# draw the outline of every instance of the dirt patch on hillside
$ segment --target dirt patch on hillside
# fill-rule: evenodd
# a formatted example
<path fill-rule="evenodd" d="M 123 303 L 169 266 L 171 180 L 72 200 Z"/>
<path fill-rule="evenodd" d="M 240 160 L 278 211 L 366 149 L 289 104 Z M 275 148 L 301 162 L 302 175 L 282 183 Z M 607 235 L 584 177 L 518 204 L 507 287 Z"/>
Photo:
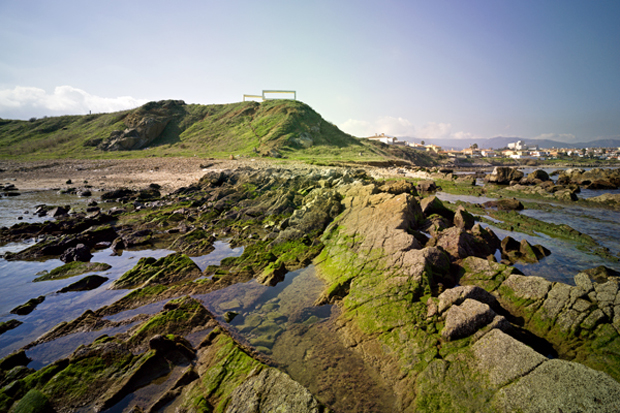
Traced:
<path fill-rule="evenodd" d="M 96 189 L 105 189 L 123 187 L 135 189 L 143 188 L 152 183 L 161 185 L 163 193 L 171 192 L 181 187 L 187 186 L 198 181 L 204 174 L 206 169 L 232 169 L 250 164 L 254 166 L 263 165 L 268 166 L 270 162 L 260 159 L 228 160 L 218 160 L 199 158 L 147 158 L 140 159 L 86 160 L 52 160 L 25 162 L 11 161 L 0 161 L 0 184 L 10 183 L 15 185 L 19 190 L 37 190 L 65 188 L 69 186 L 78 187 L 89 185 Z M 70 184 L 66 184 L 68 180 L 72 180 Z"/>

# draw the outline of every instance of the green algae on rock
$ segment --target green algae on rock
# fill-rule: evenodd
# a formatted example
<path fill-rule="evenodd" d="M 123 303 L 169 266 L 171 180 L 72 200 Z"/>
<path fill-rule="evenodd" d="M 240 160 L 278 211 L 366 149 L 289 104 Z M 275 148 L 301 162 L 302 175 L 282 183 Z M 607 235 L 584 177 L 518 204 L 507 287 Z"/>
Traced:
<path fill-rule="evenodd" d="M 96 289 L 104 283 L 109 280 L 107 277 L 103 277 L 98 275 L 89 275 L 76 282 L 64 287 L 57 292 L 62 293 L 77 291 L 86 291 Z"/>
<path fill-rule="evenodd" d="M 177 299 L 171 300 L 165 304 L 163 310 L 138 327 L 131 337 L 131 341 L 135 342 L 139 342 L 152 335 L 169 333 L 178 334 L 192 330 L 196 326 L 206 326 L 212 319 L 211 315 L 199 301 L 189 297 L 182 297 Z"/>
<path fill-rule="evenodd" d="M 264 411 L 283 411 L 297 413 L 326 413 L 330 411 L 316 401 L 310 392 L 286 374 L 257 360 L 243 350 L 228 336 L 216 329 L 210 336 L 198 354 L 201 361 L 196 369 L 201 379 L 193 382 L 183 390 L 181 406 L 193 411 L 203 411 L 245 413 L 247 412 L 256 413 Z"/>
<path fill-rule="evenodd" d="M 170 249 L 183 253 L 189 256 L 196 256 L 208 254 L 214 250 L 213 243 L 216 239 L 212 235 L 201 229 L 195 229 L 181 236 L 174 241 L 170 247 Z"/>
<path fill-rule="evenodd" d="M 0 322 L 0 335 L 4 333 L 9 330 L 16 328 L 22 324 L 22 322 L 14 319 L 11 319 L 5 322 Z"/>
<path fill-rule="evenodd" d="M 557 351 L 561 357 L 576 361 L 592 368 L 606 372 L 617 380 L 620 380 L 620 317 L 616 315 L 616 309 L 620 310 L 615 304 L 619 289 L 617 282 L 610 280 L 603 284 L 578 282 L 577 287 L 559 283 L 552 283 L 539 277 L 525 276 L 511 272 L 510 267 L 496 263 L 486 264 L 471 256 L 462 262 L 461 284 L 478 285 L 496 294 L 499 303 L 516 319 L 521 320 L 522 325 L 535 334 L 549 341 Z"/>
<path fill-rule="evenodd" d="M 491 350 L 503 354 L 510 349 L 530 349 L 509 335 L 498 336 L 500 330 L 517 331 L 504 317 L 496 315 L 479 297 L 452 302 L 444 312 L 437 311 L 437 303 L 431 294 L 437 294 L 439 282 L 450 284 L 458 280 L 480 286 L 499 295 L 492 303 L 502 312 L 513 312 L 515 308 L 535 312 L 551 289 L 551 283 L 536 277 L 519 276 L 514 268 L 472 256 L 472 252 L 455 248 L 446 266 L 437 266 L 439 261 L 419 265 L 412 257 L 419 255 L 430 247 L 423 248 L 413 239 L 403 238 L 401 231 L 416 226 L 412 214 L 400 214 L 404 209 L 393 207 L 388 199 L 377 199 L 371 188 L 359 189 L 344 196 L 345 211 L 326 231 L 322 239 L 325 246 L 317 261 L 319 273 L 329 284 L 322 299 L 338 303 L 344 311 L 339 319 L 340 332 L 351 345 L 356 347 L 396 389 L 400 411 L 512 411 L 490 400 L 502 400 L 497 382 L 527 377 L 530 371 L 516 371 L 510 378 L 497 378 L 493 370 L 479 369 L 480 361 L 492 356 Z M 615 377 L 616 355 L 599 352 L 589 353 L 592 357 L 586 365 L 605 371 Z M 587 339 L 590 349 L 615 343 L 617 332 L 606 329 Z M 519 366 L 526 354 L 533 360 L 547 359 L 531 350 L 519 350 L 511 363 Z M 513 292 L 516 285 L 522 285 L 526 295 L 519 299 Z M 540 376 L 534 375 L 535 380 L 548 380 L 555 370 L 549 370 Z M 487 336 L 501 338 L 487 345 L 477 344 Z M 620 385 L 612 380 L 609 391 L 615 395 L 620 390 Z M 589 325 L 594 329 L 603 319 L 595 315 Z M 500 308 L 511 301 L 505 297 L 513 298 L 516 307 Z M 552 394 L 541 394 L 535 402 L 540 403 Z M 615 404 L 611 398 L 604 398 L 607 408 Z M 613 296 L 602 288 L 602 297 Z M 461 274 L 452 274 L 455 268 L 461 268 Z M 601 357 L 613 367 L 604 367 Z M 415 287 L 409 286 L 407 280 L 416 281 Z M 557 405 L 566 409 L 568 400 Z M 447 229 L 435 233 L 441 238 Z M 573 378 L 575 384 L 585 376 Z M 600 374 L 586 368 L 588 374 Z M 514 321 L 522 313 L 514 313 Z M 598 395 L 587 398 L 595 401 Z M 451 380 L 456 374 L 460 380 Z M 595 395 L 597 389 L 590 387 Z"/>
<path fill-rule="evenodd" d="M 200 276 L 201 272 L 198 266 L 185 254 L 175 253 L 159 259 L 151 258 L 141 258 L 134 268 L 131 269 L 114 282 L 112 286 L 113 289 L 130 289 L 148 285 L 163 284 L 165 285 L 196 278 Z"/>
<path fill-rule="evenodd" d="M 63 279 L 90 272 L 105 271 L 111 268 L 110 264 L 102 263 L 74 261 L 55 268 L 48 273 L 40 276 L 34 279 L 33 282 L 37 282 L 51 280 Z"/>
<path fill-rule="evenodd" d="M 24 315 L 30 314 L 37 306 L 45 300 L 45 296 L 39 296 L 39 297 L 31 299 L 25 303 L 16 307 L 10 311 L 11 314 Z"/>

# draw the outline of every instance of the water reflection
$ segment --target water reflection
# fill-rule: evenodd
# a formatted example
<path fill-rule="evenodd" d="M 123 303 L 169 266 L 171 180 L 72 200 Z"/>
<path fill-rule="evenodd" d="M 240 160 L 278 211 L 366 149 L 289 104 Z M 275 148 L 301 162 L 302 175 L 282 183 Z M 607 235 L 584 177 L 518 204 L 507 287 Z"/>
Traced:
<path fill-rule="evenodd" d="M 274 287 L 264 286 L 253 280 L 243 284 L 236 284 L 224 289 L 194 297 L 200 300 L 223 321 L 227 312 L 239 313 L 229 324 L 235 334 L 251 344 L 259 351 L 267 355 L 294 379 L 311 391 L 319 401 L 340 412 L 378 412 L 393 411 L 395 398 L 392 390 L 374 369 L 367 365 L 359 353 L 352 349 L 344 347 L 339 338 L 334 322 L 339 314 L 337 307 L 329 305 L 315 307 L 314 302 L 326 286 L 316 275 L 314 265 L 305 269 L 289 272 L 284 281 Z"/>
<path fill-rule="evenodd" d="M 540 244 L 547 248 L 551 251 L 551 255 L 542 259 L 539 263 L 530 264 L 522 263 L 513 264 L 526 275 L 539 276 L 553 282 L 561 282 L 574 285 L 574 276 L 581 271 L 603 265 L 620 271 L 620 265 L 593 254 L 589 251 L 582 251 L 577 249 L 574 243 L 557 239 L 544 235 L 537 236 L 502 230 L 494 226 L 485 224 L 481 224 L 483 227 L 492 229 L 500 239 L 510 236 L 518 241 L 525 239 L 531 244 Z"/>
<path fill-rule="evenodd" d="M 31 342 L 59 323 L 73 320 L 89 309 L 94 310 L 113 303 L 127 294 L 128 290 L 113 290 L 108 287 L 123 274 L 135 266 L 140 258 L 151 257 L 158 259 L 174 252 L 166 249 L 133 251 L 125 250 L 122 255 L 112 255 L 111 248 L 94 252 L 91 262 L 107 263 L 113 267 L 108 270 L 96 273 L 110 279 L 95 290 L 58 294 L 55 292 L 91 273 L 87 273 L 66 279 L 32 282 L 38 272 L 51 270 L 63 264 L 60 260 L 54 259 L 41 262 L 33 261 L 6 261 L 0 257 L 0 294 L 3 298 L 0 302 L 0 322 L 16 319 L 24 323 L 23 324 L 0 335 L 0 358 L 5 356 Z M 211 264 L 218 264 L 223 258 L 241 255 L 243 248 L 231 249 L 226 242 L 216 241 L 215 250 L 210 254 L 192 258 L 202 269 Z M 9 314 L 10 310 L 34 297 L 42 296 L 47 297 L 30 315 L 20 316 Z M 153 308 L 141 308 L 122 313 L 109 319 L 116 320 L 127 318 L 139 313 L 157 312 L 166 301 L 153 304 Z"/>

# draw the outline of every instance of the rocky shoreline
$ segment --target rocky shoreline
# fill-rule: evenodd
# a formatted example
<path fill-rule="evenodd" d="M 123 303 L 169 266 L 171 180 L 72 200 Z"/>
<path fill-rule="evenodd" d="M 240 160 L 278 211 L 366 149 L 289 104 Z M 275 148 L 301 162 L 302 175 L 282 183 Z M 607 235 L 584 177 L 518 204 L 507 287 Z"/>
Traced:
<path fill-rule="evenodd" d="M 451 171 L 401 167 L 383 168 L 328 167 L 251 160 L 209 161 L 190 159 L 180 167 L 171 160 L 148 161 L 117 175 L 110 161 L 100 196 L 121 203 L 121 207 L 60 216 L 54 221 L 0 228 L 3 243 L 38 238 L 40 242 L 22 251 L 5 255 L 5 260 L 32 260 L 58 256 L 67 263 L 48 276 L 83 275 L 73 262 L 91 261 L 87 253 L 107 248 L 120 254 L 125 249 L 156 247 L 176 251 L 162 259 L 144 258 L 110 286 L 130 292 L 112 305 L 88 310 L 77 319 L 59 324 L 30 345 L 0 361 L 0 410 L 68 411 L 109 409 L 157 380 L 159 389 L 136 404 L 138 411 L 256 412 L 279 408 L 289 412 L 366 411 L 423 412 L 461 411 L 534 412 L 618 411 L 620 407 L 620 290 L 614 276 L 593 281 L 587 273 L 576 274 L 574 286 L 523 275 L 513 265 L 516 261 L 537 262 L 549 254 L 543 246 L 499 238 L 464 207 L 445 205 L 432 192 L 440 185 L 456 185 L 464 192 L 472 189 L 472 178 L 452 176 Z M 386 387 L 389 398 L 380 402 L 351 393 L 357 403 L 325 397 L 321 390 L 310 391 L 277 367 L 270 354 L 289 325 L 281 313 L 264 320 L 251 320 L 232 303 L 223 318 L 211 311 L 196 297 L 253 280 L 265 286 L 277 286 L 288 272 L 313 265 L 325 285 L 314 305 L 335 305 L 329 323 L 306 323 L 301 334 L 330 334 Z M 75 333 L 125 325 L 128 331 L 78 347 L 71 355 L 36 371 L 29 367 L 25 349 Z M 46 167 L 22 170 L 23 174 L 33 174 L 30 188 L 54 186 L 64 179 L 99 181 L 87 174 L 95 170 L 71 165 L 45 177 Z M 228 258 L 201 271 L 189 257 L 212 252 L 215 240 L 245 247 L 241 256 Z M 499 169 L 487 179 L 500 185 L 551 188 L 544 176 L 517 177 L 514 171 Z M 167 299 L 158 313 L 113 322 L 109 316 Z M 569 185 L 585 185 L 584 173 L 567 173 L 568 180 L 547 194 L 576 193 Z M 2 176 L 15 178 L 17 187 L 29 188 L 24 176 L 10 175 L 24 166 L 3 166 Z M 230 323 L 236 317 L 253 336 L 245 341 Z M 203 337 L 194 345 L 186 338 L 193 333 Z M 140 172 L 158 167 L 161 175 Z M 497 203 L 487 208 L 501 212 Z"/>

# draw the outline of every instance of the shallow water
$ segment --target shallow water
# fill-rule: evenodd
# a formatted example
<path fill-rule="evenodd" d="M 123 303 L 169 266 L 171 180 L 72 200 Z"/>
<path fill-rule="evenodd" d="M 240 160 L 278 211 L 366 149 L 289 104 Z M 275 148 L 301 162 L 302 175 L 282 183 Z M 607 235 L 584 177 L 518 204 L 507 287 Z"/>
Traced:
<path fill-rule="evenodd" d="M 620 212 L 599 208 L 587 208 L 580 206 L 575 206 L 559 205 L 551 203 L 551 210 L 524 209 L 521 214 L 547 222 L 557 224 L 566 224 L 579 231 L 592 237 L 599 243 L 605 247 L 609 248 L 614 255 L 620 254 Z"/>
<path fill-rule="evenodd" d="M 254 280 L 195 297 L 200 300 L 223 321 L 224 314 L 228 311 L 239 313 L 229 324 L 235 334 L 252 345 L 260 352 L 270 357 L 295 380 L 309 389 L 318 400 L 339 412 L 377 412 L 392 411 L 395 399 L 392 390 L 383 381 L 376 371 L 366 365 L 360 355 L 354 350 L 344 347 L 340 341 L 333 322 L 338 315 L 338 309 L 330 305 L 315 307 L 314 303 L 324 288 L 324 283 L 316 276 L 314 266 L 286 273 L 285 280 L 274 287 L 263 286 Z"/>
<path fill-rule="evenodd" d="M 210 265 L 219 265 L 222 259 L 229 257 L 236 257 L 240 256 L 243 252 L 244 247 L 239 247 L 231 249 L 229 245 L 226 241 L 215 241 L 213 245 L 215 250 L 210 253 L 209 254 L 197 257 L 189 257 L 197 264 L 201 271 L 203 271 Z"/>
<path fill-rule="evenodd" d="M 515 231 L 506 231 L 490 226 L 500 239 L 510 236 L 517 240 L 526 239 L 532 244 L 541 244 L 553 253 L 536 264 L 517 263 L 515 266 L 528 275 L 540 276 L 551 281 L 558 281 L 573 284 L 573 278 L 578 272 L 602 265 L 620 271 L 620 263 L 593 254 L 591 250 L 579 250 L 573 242 L 556 239 L 543 234 L 532 236 Z M 544 210 L 534 209 L 526 209 L 519 212 L 524 215 L 554 224 L 566 224 L 578 231 L 590 236 L 602 246 L 608 248 L 611 254 L 620 258 L 620 214 L 616 211 L 594 207 L 590 208 L 576 205 L 562 205 L 551 202 L 544 202 L 550 207 Z M 484 197 L 448 194 L 439 192 L 437 195 L 440 200 L 454 203 L 459 200 L 466 202 L 479 204 L 493 199 Z M 586 191 L 587 196 L 596 196 L 613 191 Z M 492 221 L 499 221 L 490 217 L 484 217 Z"/>
<path fill-rule="evenodd" d="M 128 290 L 110 290 L 110 285 L 123 274 L 135 266 L 140 258 L 147 257 L 160 258 L 175 252 L 167 249 L 152 250 L 124 251 L 121 256 L 113 255 L 110 248 L 93 253 L 92 262 L 102 262 L 113 266 L 108 271 L 86 273 L 65 279 L 36 282 L 32 282 L 38 272 L 51 270 L 63 264 L 60 260 L 54 259 L 41 262 L 33 261 L 6 261 L 0 257 L 0 294 L 3 298 L 0 302 L 0 322 L 16 319 L 24 323 L 18 327 L 0 335 L 0 358 L 31 342 L 62 321 L 70 321 L 78 317 L 88 309 L 94 310 L 110 304 L 127 294 Z M 226 242 L 216 241 L 213 252 L 204 256 L 192 257 L 199 267 L 203 268 L 212 264 L 218 264 L 223 258 L 240 255 L 244 249 L 240 248 L 231 249 Z M 71 292 L 59 294 L 58 290 L 84 277 L 89 274 L 98 274 L 110 279 L 92 291 Z M 22 316 L 9 313 L 13 308 L 41 295 L 46 299 L 28 315 Z M 143 308 L 124 312 L 109 318 L 114 321 L 128 318 L 140 313 L 153 313 L 159 311 L 166 301 L 154 304 L 152 308 Z M 10 245 L 5 249 L 21 250 L 26 244 Z M 76 341 L 75 346 L 85 343 Z"/>
<path fill-rule="evenodd" d="M 588 252 L 576 249 L 574 244 L 569 241 L 560 240 L 541 234 L 537 236 L 533 236 L 513 231 L 505 231 L 491 225 L 482 224 L 483 227 L 492 229 L 501 240 L 508 235 L 518 241 L 525 239 L 532 245 L 539 244 L 547 248 L 551 251 L 551 255 L 542 259 L 539 263 L 532 264 L 522 263 L 518 263 L 513 265 L 527 275 L 539 276 L 553 282 L 561 282 L 574 285 L 574 276 L 581 271 L 603 265 L 613 269 L 620 270 L 620 265 Z M 499 250 L 495 256 L 500 259 Z"/>
<path fill-rule="evenodd" d="M 121 256 L 112 256 L 111 248 L 94 253 L 91 262 L 101 262 L 109 264 L 113 267 L 106 271 L 87 273 L 65 279 L 36 282 L 32 282 L 38 272 L 44 270 L 49 271 L 63 264 L 61 260 L 55 259 L 40 262 L 32 261 L 7 261 L 0 258 L 0 295 L 4 297 L 0 304 L 0 321 L 16 319 L 24 323 L 18 327 L 0 335 L 0 358 L 34 340 L 54 326 L 63 321 L 70 321 L 78 317 L 88 309 L 94 310 L 112 303 L 127 294 L 127 290 L 109 290 L 111 283 L 131 268 L 143 257 L 159 258 L 174 252 L 167 250 L 124 251 Z M 96 289 L 88 291 L 70 292 L 59 294 L 58 290 L 82 278 L 89 274 L 97 274 L 110 279 Z M 28 315 L 22 316 L 10 314 L 10 310 L 30 299 L 42 295 L 46 298 Z"/>
<path fill-rule="evenodd" d="M 34 214 L 35 206 L 41 204 L 45 204 L 51 206 L 63 206 L 70 205 L 79 210 L 85 209 L 89 198 L 75 195 L 59 194 L 58 191 L 49 190 L 43 191 L 34 191 L 20 192 L 20 196 L 10 197 L 0 197 L 0 227 L 4 226 L 8 227 L 21 222 L 35 223 L 36 222 L 42 222 L 53 219 L 49 216 L 39 217 Z M 22 216 L 22 219 L 17 219 Z"/>
<path fill-rule="evenodd" d="M 138 324 L 138 322 L 130 324 L 116 327 L 107 328 L 96 331 L 74 333 L 54 340 L 49 342 L 39 344 L 26 351 L 26 355 L 32 360 L 28 365 L 29 368 L 39 369 L 48 365 L 59 359 L 67 357 L 73 353 L 79 345 L 90 344 L 98 338 L 104 335 L 113 336 L 117 334 L 125 332 L 131 328 Z"/>
<path fill-rule="evenodd" d="M 458 195 L 450 194 L 443 192 L 437 192 L 436 195 L 441 201 L 445 201 L 453 203 L 459 201 L 476 204 L 481 204 L 489 201 L 493 201 L 498 198 L 491 198 L 483 196 L 463 195 Z"/>

